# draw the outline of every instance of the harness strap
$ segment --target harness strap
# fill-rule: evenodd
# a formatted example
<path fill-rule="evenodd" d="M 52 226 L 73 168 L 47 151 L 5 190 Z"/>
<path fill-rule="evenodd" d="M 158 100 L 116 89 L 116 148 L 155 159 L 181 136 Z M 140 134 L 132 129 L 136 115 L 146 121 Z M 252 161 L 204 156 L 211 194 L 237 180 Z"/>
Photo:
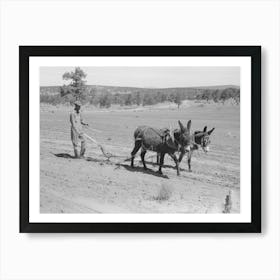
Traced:
<path fill-rule="evenodd" d="M 155 128 L 149 127 L 150 129 L 152 129 L 155 133 L 161 137 L 163 143 L 164 137 L 165 139 L 168 134 L 171 138 L 171 136 L 170 131 L 168 130 L 162 134 L 158 133 L 159 132 L 154 129 Z M 146 128 L 147 130 L 148 128 L 148 127 Z"/>

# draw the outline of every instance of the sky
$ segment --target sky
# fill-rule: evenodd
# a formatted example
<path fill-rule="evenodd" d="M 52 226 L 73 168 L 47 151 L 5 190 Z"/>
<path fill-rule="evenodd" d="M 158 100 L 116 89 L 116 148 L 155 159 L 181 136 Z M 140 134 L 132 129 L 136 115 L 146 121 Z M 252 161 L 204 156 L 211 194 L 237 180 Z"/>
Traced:
<path fill-rule="evenodd" d="M 240 85 L 240 67 L 172 67 L 92 67 L 81 67 L 87 75 L 86 79 L 88 85 L 99 85 L 116 86 L 139 87 L 162 88 L 175 87 L 186 87 L 226 85 Z M 62 79 L 62 75 L 66 72 L 73 71 L 75 67 L 40 67 L 40 86 L 60 86 L 68 83 Z"/>

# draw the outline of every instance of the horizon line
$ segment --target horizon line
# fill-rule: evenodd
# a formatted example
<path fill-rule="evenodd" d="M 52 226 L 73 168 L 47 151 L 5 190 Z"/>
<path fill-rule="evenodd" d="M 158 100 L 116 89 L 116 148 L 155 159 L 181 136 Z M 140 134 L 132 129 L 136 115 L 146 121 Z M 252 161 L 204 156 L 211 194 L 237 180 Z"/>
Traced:
<path fill-rule="evenodd" d="M 147 89 L 165 89 L 182 88 L 199 88 L 216 87 L 221 87 L 225 86 L 232 87 L 236 87 L 240 88 L 240 85 L 230 84 L 211 85 L 199 86 L 187 86 L 169 87 L 148 87 L 130 86 L 126 86 L 118 85 L 120 86 L 113 85 L 109 85 L 93 84 L 89 84 L 84 86 L 93 86 L 108 87 L 112 87 L 129 88 Z M 40 84 L 40 88 L 43 87 L 61 87 L 64 85 L 45 85 L 41 86 Z"/>

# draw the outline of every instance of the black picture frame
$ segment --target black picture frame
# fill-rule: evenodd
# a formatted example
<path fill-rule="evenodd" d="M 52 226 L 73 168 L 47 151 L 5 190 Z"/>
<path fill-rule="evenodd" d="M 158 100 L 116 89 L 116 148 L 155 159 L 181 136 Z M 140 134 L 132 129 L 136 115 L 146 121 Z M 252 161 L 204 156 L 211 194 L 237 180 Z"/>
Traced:
<path fill-rule="evenodd" d="M 19 109 L 20 121 L 20 232 L 24 233 L 142 233 L 247 233 L 261 233 L 261 46 L 19 46 L 19 99 L 20 105 Z M 29 110 L 29 58 L 32 56 L 246 56 L 251 57 L 251 223 L 30 223 L 29 218 Z"/>

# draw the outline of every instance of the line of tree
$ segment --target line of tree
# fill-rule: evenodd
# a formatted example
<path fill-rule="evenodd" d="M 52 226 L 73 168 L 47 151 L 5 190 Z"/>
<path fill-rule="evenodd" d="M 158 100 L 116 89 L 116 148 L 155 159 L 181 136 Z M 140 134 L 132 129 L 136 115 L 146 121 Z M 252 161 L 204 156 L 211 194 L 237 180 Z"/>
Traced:
<path fill-rule="evenodd" d="M 240 102 L 240 89 L 238 88 L 228 87 L 230 88 L 222 89 L 218 89 L 212 90 L 206 89 L 200 94 L 195 98 L 198 100 L 204 100 L 209 101 L 211 100 L 215 102 L 220 102 L 224 103 L 226 100 L 231 99 L 233 99 L 238 105 Z"/>
<path fill-rule="evenodd" d="M 131 105 L 144 106 L 154 105 L 156 104 L 168 101 L 173 102 L 179 107 L 182 103 L 183 100 L 187 99 L 183 94 L 177 93 L 168 94 L 164 93 L 147 93 L 141 92 L 122 94 L 118 93 L 114 94 L 109 92 L 96 92 L 94 89 L 86 93 L 79 94 L 79 99 L 76 94 L 70 93 L 65 94 L 65 88 L 63 88 L 63 93 L 52 95 L 44 94 L 40 95 L 40 99 L 41 103 L 48 103 L 54 105 L 61 104 L 65 104 L 73 102 L 78 99 L 84 104 L 90 104 L 101 107 L 109 108 L 113 104 L 117 104 L 123 106 L 133 106 Z"/>
<path fill-rule="evenodd" d="M 79 100 L 84 104 L 92 104 L 101 107 L 108 108 L 113 104 L 117 104 L 123 106 L 129 106 L 134 105 L 141 106 L 146 106 L 153 105 L 164 102 L 174 102 L 179 108 L 183 100 L 189 99 L 204 100 L 208 101 L 212 100 L 215 102 L 224 102 L 228 99 L 233 98 L 239 105 L 240 99 L 240 89 L 232 87 L 221 89 L 190 89 L 186 90 L 178 89 L 136 89 L 132 92 L 126 93 L 113 92 L 103 87 L 99 89 L 86 86 L 86 73 L 81 68 L 76 67 L 74 71 L 63 73 L 63 80 L 69 83 L 63 85 L 60 89 L 58 94 L 51 95 L 45 94 L 40 94 L 40 99 L 41 103 L 47 103 L 55 105 L 60 104 L 67 104 Z"/>
<path fill-rule="evenodd" d="M 181 93 L 170 93 L 172 94 L 158 92 L 156 93 L 139 92 L 122 94 L 118 93 L 114 94 L 109 92 L 97 91 L 93 89 L 88 92 L 83 93 L 79 95 L 79 100 L 84 104 L 89 104 L 101 107 L 108 108 L 113 104 L 117 104 L 123 106 L 130 106 L 134 105 L 141 106 L 147 106 L 165 102 L 172 102 L 176 104 L 179 108 L 184 100 L 189 100 L 188 96 Z M 240 103 L 240 90 L 235 88 L 227 88 L 222 90 L 205 90 L 194 98 L 190 98 L 193 100 L 202 100 L 207 102 L 212 101 L 218 103 L 223 103 L 227 100 L 231 99 L 235 101 L 236 105 Z M 45 94 L 40 96 L 41 103 L 48 103 L 54 105 L 61 104 L 65 104 L 73 102 L 78 98 L 73 93 L 69 94 L 61 93 L 63 94 L 49 95 Z"/>

